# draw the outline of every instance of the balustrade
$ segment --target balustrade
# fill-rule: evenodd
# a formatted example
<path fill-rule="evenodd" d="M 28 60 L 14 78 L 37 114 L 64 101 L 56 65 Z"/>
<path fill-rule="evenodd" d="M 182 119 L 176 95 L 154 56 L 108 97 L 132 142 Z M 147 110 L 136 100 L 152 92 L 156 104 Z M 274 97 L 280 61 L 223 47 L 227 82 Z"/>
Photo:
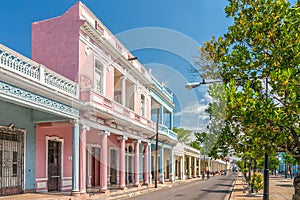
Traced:
<path fill-rule="evenodd" d="M 0 67 L 1 67 L 7 70 L 15 73 L 23 77 L 31 80 L 40 84 L 41 85 L 45 85 L 50 88 L 63 93 L 70 96 L 77 97 L 78 93 L 77 89 L 78 85 L 74 82 L 60 75 L 29 59 L 0 44 Z"/>
<path fill-rule="evenodd" d="M 158 130 L 162 132 L 167 136 L 175 140 L 177 140 L 177 134 L 171 130 L 167 127 L 161 124 L 158 125 Z"/>
<path fill-rule="evenodd" d="M 115 101 L 113 101 L 91 90 L 83 92 L 81 96 L 85 98 L 80 99 L 86 101 L 93 101 L 97 104 L 93 104 L 96 106 L 99 106 L 99 108 L 104 107 L 108 112 L 112 113 L 112 115 L 122 118 L 124 118 L 130 121 L 139 123 L 141 125 L 146 126 L 151 129 L 155 131 L 155 123 L 139 115 L 132 110 L 122 105 Z M 90 92 L 90 95 L 86 94 Z"/>

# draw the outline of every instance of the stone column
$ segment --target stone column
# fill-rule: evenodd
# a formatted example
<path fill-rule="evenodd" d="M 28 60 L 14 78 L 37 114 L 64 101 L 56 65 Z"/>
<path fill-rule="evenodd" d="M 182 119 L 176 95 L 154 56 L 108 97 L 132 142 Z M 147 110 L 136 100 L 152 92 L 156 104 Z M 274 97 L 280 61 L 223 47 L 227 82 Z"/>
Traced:
<path fill-rule="evenodd" d="M 152 169 L 152 165 L 151 165 L 154 160 L 152 160 L 152 152 L 151 143 L 148 143 L 148 153 L 149 161 L 148 166 L 149 164 L 149 173 L 148 171 L 149 176 L 148 174 L 149 184 L 152 184 L 152 173 L 151 175 Z"/>
<path fill-rule="evenodd" d="M 122 78 L 121 76 L 122 84 L 121 99 L 122 105 L 125 106 L 126 96 L 126 78 L 124 75 Z"/>
<path fill-rule="evenodd" d="M 87 180 L 86 173 L 86 131 L 90 129 L 89 128 L 85 126 L 84 126 L 81 131 L 80 136 L 80 186 L 79 184 L 80 193 L 82 194 L 86 193 L 86 178 Z"/>
<path fill-rule="evenodd" d="M 180 163 L 181 165 L 180 170 L 180 174 L 181 180 L 185 179 L 184 175 L 185 177 L 185 161 L 184 154 L 181 158 Z"/>
<path fill-rule="evenodd" d="M 201 177 L 201 158 L 199 156 L 198 163 L 198 176 Z"/>
<path fill-rule="evenodd" d="M 148 159 L 149 155 L 148 157 L 148 143 L 143 143 L 144 150 L 143 153 L 143 185 L 147 185 L 149 184 L 148 173 L 149 166 Z"/>
<path fill-rule="evenodd" d="M 197 159 L 198 158 L 194 157 L 194 167 L 193 165 L 194 170 L 193 177 L 196 178 L 197 176 Z"/>
<path fill-rule="evenodd" d="M 192 178 L 192 169 L 191 171 L 192 166 L 191 168 L 192 162 L 191 164 L 192 160 L 192 158 L 193 157 L 189 156 L 188 163 L 188 177 L 189 179 Z"/>
<path fill-rule="evenodd" d="M 140 186 L 139 181 L 139 144 L 142 142 L 139 140 L 134 140 L 134 185 L 138 187 Z"/>
<path fill-rule="evenodd" d="M 118 165 L 120 166 L 119 171 L 119 188 L 122 189 L 126 189 L 125 180 L 125 155 L 126 157 L 125 152 L 125 142 L 128 138 L 124 136 L 119 136 L 118 139 L 120 143 L 120 147 L 119 160 L 120 164 Z"/>
<path fill-rule="evenodd" d="M 100 154 L 100 192 L 107 193 L 109 192 L 107 188 L 107 180 L 108 162 L 108 147 L 107 143 L 108 141 L 108 137 L 110 134 L 110 132 L 106 131 L 101 131 L 100 136 L 101 142 L 100 140 L 101 145 Z"/>
<path fill-rule="evenodd" d="M 164 183 L 164 147 L 162 146 L 160 150 L 160 183 Z"/>
<path fill-rule="evenodd" d="M 174 177 L 173 166 L 173 161 L 174 163 L 173 159 L 174 159 L 173 151 L 174 150 L 170 149 L 170 163 L 169 161 L 170 167 L 169 165 L 170 171 L 169 175 L 169 179 L 172 183 L 174 181 Z"/>
<path fill-rule="evenodd" d="M 73 127 L 72 140 L 72 195 L 77 196 L 75 195 L 79 195 L 79 124 L 77 120 L 74 123 Z"/>

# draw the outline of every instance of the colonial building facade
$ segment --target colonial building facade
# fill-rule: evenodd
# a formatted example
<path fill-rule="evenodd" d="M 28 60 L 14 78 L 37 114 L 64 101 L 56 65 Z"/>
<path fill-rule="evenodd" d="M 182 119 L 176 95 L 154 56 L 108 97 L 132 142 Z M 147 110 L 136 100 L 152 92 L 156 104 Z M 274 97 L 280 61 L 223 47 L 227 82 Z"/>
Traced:
<path fill-rule="evenodd" d="M 0 116 L 0 195 L 15 194 L 30 191 L 42 192 L 57 191 L 70 191 L 74 195 L 86 193 L 90 191 L 108 192 L 111 186 L 116 186 L 120 189 L 124 189 L 129 185 L 138 186 L 151 184 L 154 179 L 156 167 L 158 167 L 158 180 L 162 183 L 179 179 L 198 177 L 200 167 L 200 154 L 197 150 L 178 143 L 177 134 L 173 132 L 173 96 L 121 43 L 84 4 L 78 2 L 65 13 L 59 17 L 32 23 L 32 60 L 27 58 L 0 44 L 0 107 L 2 112 Z"/>
<path fill-rule="evenodd" d="M 69 158 L 72 157 L 72 150 L 64 147 L 72 147 L 72 138 L 78 129 L 79 111 L 81 104 L 78 100 L 78 84 L 35 62 L 0 44 L 0 74 L 1 78 L 0 85 L 0 105 L 1 109 L 0 120 L 1 125 L 0 130 L 0 179 L 1 195 L 20 193 L 24 191 L 33 191 L 38 187 L 44 191 L 48 191 L 57 186 L 59 181 L 65 184 L 65 182 L 72 181 L 72 172 L 68 169 L 73 165 Z M 35 167 L 37 163 L 47 167 L 41 168 Z M 60 170 L 56 170 L 59 166 Z"/>

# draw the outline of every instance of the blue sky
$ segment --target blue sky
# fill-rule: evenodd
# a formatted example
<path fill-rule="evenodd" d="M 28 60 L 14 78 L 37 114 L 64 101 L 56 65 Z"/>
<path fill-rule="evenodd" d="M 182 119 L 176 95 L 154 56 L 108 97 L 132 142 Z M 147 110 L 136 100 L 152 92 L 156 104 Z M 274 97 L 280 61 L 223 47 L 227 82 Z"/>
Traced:
<path fill-rule="evenodd" d="M 171 90 L 176 98 L 177 105 L 174 110 L 175 116 L 174 126 L 195 130 L 206 127 L 207 117 L 204 112 L 210 99 L 205 90 L 205 86 L 191 91 L 186 91 L 184 85 L 188 82 L 198 81 L 201 79 L 194 74 L 189 73 L 187 69 L 193 64 L 192 61 L 197 55 L 197 49 L 204 41 L 208 41 L 212 35 L 219 36 L 227 32 L 227 28 L 230 24 L 230 20 L 225 17 L 224 9 L 227 3 L 227 0 L 191 0 L 187 1 L 179 0 L 142 0 L 105 0 L 83 0 L 82 2 L 124 43 L 138 58 L 141 63 L 152 69 L 154 75 Z M 0 43 L 1 43 L 26 56 L 31 58 L 31 23 L 37 21 L 55 17 L 61 15 L 78 1 L 72 0 L 28 0 L 24 1 L 16 0 L 1 0 L 0 13 L 1 20 L 0 33 Z"/>

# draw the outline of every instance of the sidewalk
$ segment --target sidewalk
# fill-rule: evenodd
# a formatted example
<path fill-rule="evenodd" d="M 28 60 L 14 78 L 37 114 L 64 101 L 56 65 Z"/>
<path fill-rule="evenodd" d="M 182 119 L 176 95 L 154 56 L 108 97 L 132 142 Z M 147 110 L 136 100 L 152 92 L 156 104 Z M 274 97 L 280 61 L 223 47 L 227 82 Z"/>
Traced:
<path fill-rule="evenodd" d="M 290 179 L 286 179 L 282 176 L 270 176 L 269 195 L 269 199 L 272 200 L 291 200 L 294 193 L 293 182 L 294 181 Z M 234 187 L 231 195 L 230 200 L 262 200 L 263 196 L 262 197 L 263 191 L 260 192 L 258 196 L 252 196 L 248 194 L 249 192 L 250 191 L 245 188 L 247 185 L 242 179 L 242 175 L 239 175 L 234 185 Z"/>

